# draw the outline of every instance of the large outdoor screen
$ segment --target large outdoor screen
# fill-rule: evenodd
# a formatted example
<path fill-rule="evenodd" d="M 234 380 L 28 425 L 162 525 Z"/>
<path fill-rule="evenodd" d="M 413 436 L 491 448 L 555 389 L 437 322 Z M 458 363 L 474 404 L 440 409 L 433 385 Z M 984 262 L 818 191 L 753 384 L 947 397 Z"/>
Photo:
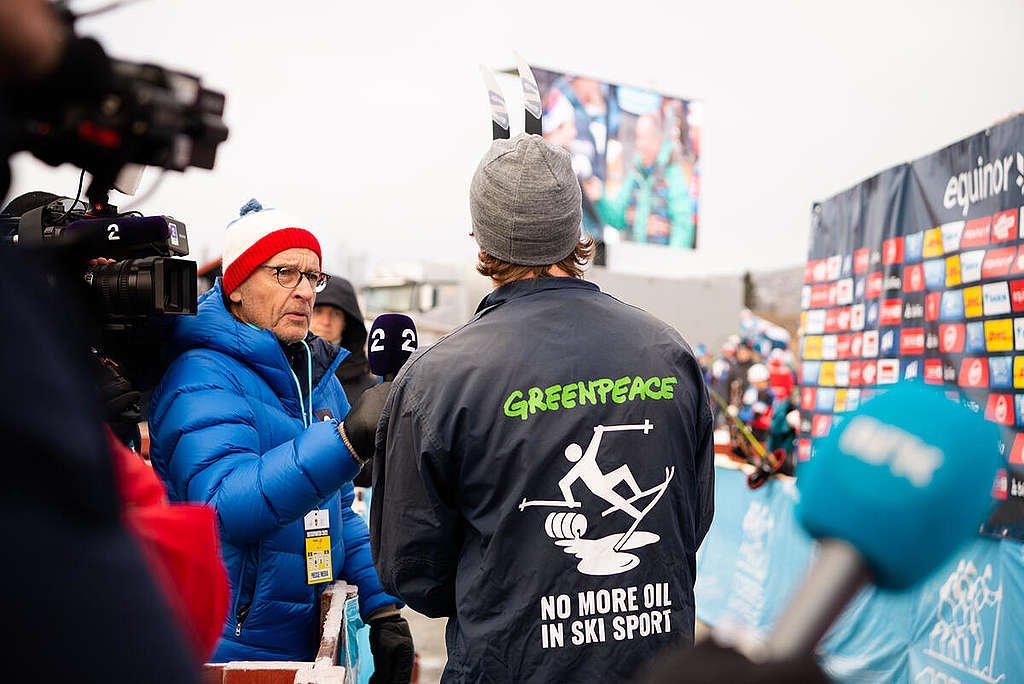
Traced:
<path fill-rule="evenodd" d="M 545 139 L 568 150 L 584 193 L 584 229 L 598 241 L 640 243 L 692 249 L 696 246 L 700 189 L 700 103 L 671 97 L 650 91 L 534 67 L 543 102 L 543 132 Z"/>

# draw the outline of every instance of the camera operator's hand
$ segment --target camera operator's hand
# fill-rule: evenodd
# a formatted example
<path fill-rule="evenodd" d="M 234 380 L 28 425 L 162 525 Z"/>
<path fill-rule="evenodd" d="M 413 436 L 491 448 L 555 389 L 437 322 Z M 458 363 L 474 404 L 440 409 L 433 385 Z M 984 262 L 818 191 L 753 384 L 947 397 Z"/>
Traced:
<path fill-rule="evenodd" d="M 370 679 L 370 684 L 409 684 L 412 678 L 414 659 L 414 646 L 408 622 L 398 613 L 397 609 L 381 609 L 384 615 L 379 617 L 373 615 L 369 616 L 370 643 L 374 664 L 374 673 Z"/>
<path fill-rule="evenodd" d="M 339 425 L 338 430 L 344 442 L 357 462 L 364 465 L 371 459 L 374 453 L 376 429 L 392 383 L 387 381 L 366 390 L 360 397 L 356 405 Z"/>

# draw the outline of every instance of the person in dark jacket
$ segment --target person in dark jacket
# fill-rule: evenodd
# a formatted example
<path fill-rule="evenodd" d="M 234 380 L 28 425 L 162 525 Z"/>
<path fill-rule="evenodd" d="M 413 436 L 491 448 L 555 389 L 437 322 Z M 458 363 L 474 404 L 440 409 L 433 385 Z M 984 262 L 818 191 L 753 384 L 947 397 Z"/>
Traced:
<path fill-rule="evenodd" d="M 318 600 L 326 582 L 342 578 L 358 587 L 361 614 L 370 627 L 377 682 L 409 682 L 413 655 L 408 626 L 398 612 L 401 603 L 382 589 L 372 565 L 366 525 L 352 510 L 352 479 L 372 452 L 373 435 L 388 386 L 366 394 L 352 412 L 334 372 L 347 354 L 307 331 L 317 291 L 328 277 L 320 271 L 320 246 L 315 236 L 281 211 L 264 209 L 253 199 L 227 228 L 223 258 L 224 276 L 201 298 L 196 317 L 180 317 L 169 345 L 170 367 L 153 395 L 150 414 L 151 457 L 158 474 L 167 483 L 170 499 L 208 502 L 217 509 L 223 551 L 234 598 L 213 660 L 312 660 L 318 643 Z"/>
<path fill-rule="evenodd" d="M 567 153 L 532 134 L 495 142 L 474 175 L 470 195 L 474 235 L 480 247 L 478 270 L 493 281 L 495 290 L 482 301 L 473 320 L 413 355 L 396 377 L 378 427 L 371 509 L 371 543 L 382 585 L 422 614 L 449 617 L 446 637 L 448 657 L 442 682 L 605 682 L 626 679 L 667 644 L 693 641 L 695 553 L 711 523 L 713 508 L 713 434 L 709 401 L 699 365 L 688 345 L 669 325 L 604 293 L 581 277 L 590 249 L 581 232 L 581 195 Z"/>

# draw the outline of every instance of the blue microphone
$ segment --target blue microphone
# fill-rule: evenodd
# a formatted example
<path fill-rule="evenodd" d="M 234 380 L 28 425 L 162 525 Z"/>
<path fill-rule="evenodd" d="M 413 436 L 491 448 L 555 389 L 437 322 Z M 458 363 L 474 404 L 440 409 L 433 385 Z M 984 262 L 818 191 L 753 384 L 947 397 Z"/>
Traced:
<path fill-rule="evenodd" d="M 368 359 L 371 372 L 387 381 L 393 380 L 400 368 L 418 347 L 418 339 L 415 324 L 409 316 L 402 314 L 390 313 L 378 316 L 372 324 L 369 337 Z"/>
<path fill-rule="evenodd" d="M 867 583 L 894 590 L 905 589 L 925 579 L 977 532 L 992 508 L 991 488 L 1001 461 L 998 428 L 964 406 L 948 399 L 942 391 L 917 382 L 900 384 L 873 399 L 848 417 L 817 446 L 814 456 L 798 470 L 799 501 L 795 515 L 811 536 L 821 540 L 820 551 L 799 591 L 776 624 L 765 646 L 771 659 L 783 659 L 810 654 L 849 601 Z"/>

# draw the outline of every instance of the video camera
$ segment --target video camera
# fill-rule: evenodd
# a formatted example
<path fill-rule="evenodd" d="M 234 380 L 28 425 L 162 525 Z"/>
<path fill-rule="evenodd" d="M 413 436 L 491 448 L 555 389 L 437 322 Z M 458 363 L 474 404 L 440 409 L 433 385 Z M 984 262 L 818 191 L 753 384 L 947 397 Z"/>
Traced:
<path fill-rule="evenodd" d="M 85 201 L 70 198 L 42 192 L 28 193 L 11 201 L 0 215 L 0 233 L 21 248 L 36 248 L 54 268 L 50 283 L 58 297 L 85 295 L 81 305 L 98 327 L 99 337 L 90 347 L 101 368 L 98 381 L 109 422 L 123 442 L 133 443 L 137 436 L 136 424 L 144 417 L 145 393 L 159 378 L 159 350 L 168 333 L 168 314 L 195 314 L 197 309 L 197 270 L 195 262 L 180 258 L 189 254 L 186 225 L 168 216 L 144 216 L 137 212 L 120 212 L 108 202 L 109 191 L 116 188 L 133 195 L 135 188 L 123 179 L 137 164 L 182 172 L 190 167 L 213 169 L 218 145 L 228 138 L 223 118 L 225 95 L 205 88 L 198 77 L 154 65 L 110 59 L 96 40 L 75 36 L 71 29 L 75 18 L 63 2 L 53 6 L 67 27 L 62 57 L 53 72 L 39 80 L 4 87 L 0 93 L 0 156 L 26 150 L 49 165 L 75 164 L 92 175 Z"/>
<path fill-rule="evenodd" d="M 89 290 L 93 314 L 106 330 L 126 327 L 151 316 L 163 314 L 195 314 L 197 298 L 197 267 L 195 262 L 179 258 L 189 254 L 187 233 L 184 223 L 167 216 L 146 216 L 117 213 L 115 207 L 104 205 L 104 215 L 96 216 L 83 202 L 46 193 L 30 193 L 13 201 L 6 211 L 20 216 L 0 216 L 0 225 L 6 224 L 8 233 L 18 246 L 53 248 L 63 253 L 65 264 L 82 264 L 82 277 Z M 117 261 L 86 266 L 88 261 L 101 258 Z M 39 205 L 20 213 L 20 207 Z"/>

